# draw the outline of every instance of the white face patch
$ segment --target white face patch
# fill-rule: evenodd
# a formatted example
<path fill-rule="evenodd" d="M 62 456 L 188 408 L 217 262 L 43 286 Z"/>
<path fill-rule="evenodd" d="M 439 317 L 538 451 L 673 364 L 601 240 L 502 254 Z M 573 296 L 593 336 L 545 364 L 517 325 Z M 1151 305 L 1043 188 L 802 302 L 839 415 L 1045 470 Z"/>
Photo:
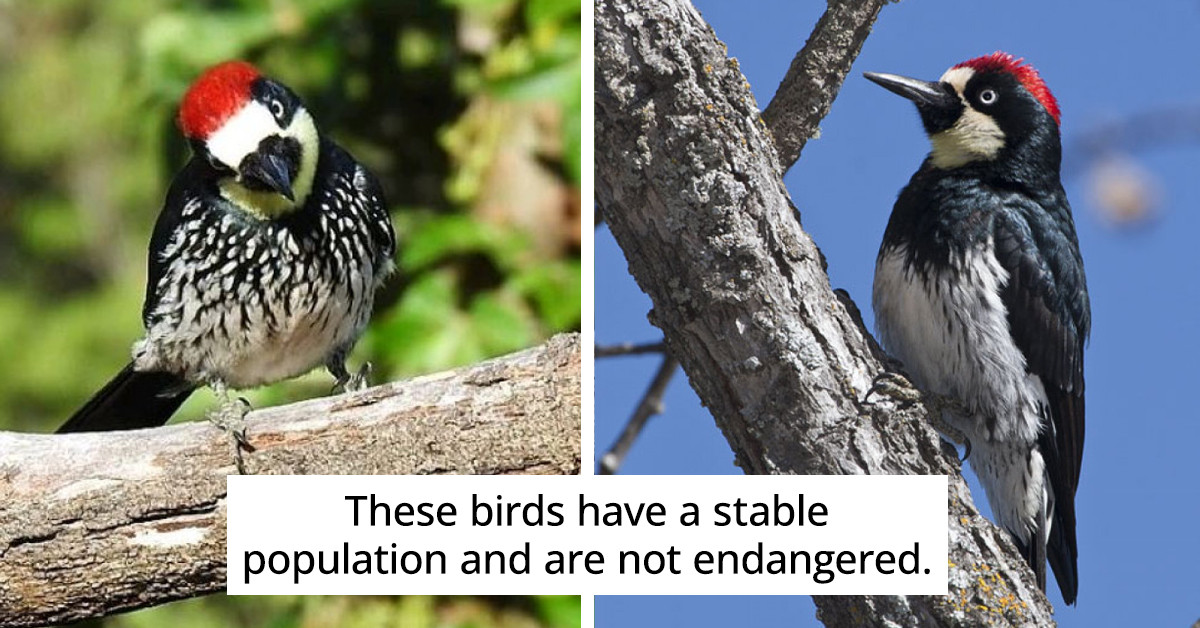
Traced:
<path fill-rule="evenodd" d="M 311 191 L 316 168 L 319 149 L 319 140 L 313 117 L 302 107 L 297 108 L 288 127 L 282 130 L 266 105 L 252 100 L 209 137 L 206 144 L 211 155 L 222 163 L 235 171 L 246 156 L 256 150 L 263 139 L 271 135 L 296 138 L 301 147 L 301 163 L 292 187 L 294 203 L 277 194 L 248 189 L 235 179 L 227 179 L 221 183 L 222 194 L 228 199 L 249 212 L 257 215 L 274 216 L 301 205 Z"/>
<path fill-rule="evenodd" d="M 236 171 L 245 156 L 256 150 L 262 139 L 281 130 L 267 107 L 260 103 L 252 100 L 245 106 L 231 117 L 215 132 L 207 139 L 206 144 L 210 154 L 223 164 Z"/>
<path fill-rule="evenodd" d="M 965 109 L 960 117 L 951 128 L 930 136 L 932 147 L 931 155 L 933 166 L 944 169 L 959 167 L 973 161 L 994 159 L 1005 144 L 1005 135 L 993 118 L 973 108 L 963 95 L 967 83 L 975 73 L 973 69 L 966 67 L 949 69 L 939 80 L 950 84 L 963 102 Z"/>
<path fill-rule="evenodd" d="M 965 90 L 966 83 L 975 75 L 975 70 L 969 67 L 957 67 L 946 71 L 938 81 L 950 84 L 960 96 Z"/>

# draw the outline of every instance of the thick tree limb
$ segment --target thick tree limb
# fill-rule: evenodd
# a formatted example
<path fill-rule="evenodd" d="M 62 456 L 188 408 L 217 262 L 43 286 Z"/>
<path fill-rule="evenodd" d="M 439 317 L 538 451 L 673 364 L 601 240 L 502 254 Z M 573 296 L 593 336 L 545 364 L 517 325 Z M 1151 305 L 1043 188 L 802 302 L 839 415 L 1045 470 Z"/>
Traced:
<path fill-rule="evenodd" d="M 125 611 L 220 590 L 225 587 L 225 477 L 235 469 L 228 437 L 206 423 L 188 423 L 140 431 L 62 435 L 0 434 L 0 626 L 39 626 Z M 245 457 L 248 472 L 259 474 L 529 474 L 575 474 L 580 470 L 580 341 L 578 335 L 558 336 L 540 347 L 457 370 L 384 385 L 362 392 L 251 412 L 247 436 L 255 451 Z"/>
<path fill-rule="evenodd" d="M 827 115 L 838 92 L 886 0 L 829 0 L 827 9 L 814 28 L 809 39 L 793 60 L 774 97 L 762 114 L 773 136 L 779 159 L 785 172 L 795 163 L 808 139 L 817 134 L 819 122 Z"/>
<path fill-rule="evenodd" d="M 816 597 L 820 618 L 829 625 L 1048 625 L 1051 609 L 1007 535 L 976 512 L 952 452 L 944 451 L 920 407 L 903 408 L 886 399 L 873 406 L 860 400 L 882 368 L 881 356 L 846 299 L 845 304 L 832 292 L 819 250 L 801 228 L 780 177 L 782 170 L 743 76 L 698 13 L 684 0 L 598 0 L 596 4 L 596 185 L 598 201 L 638 283 L 653 301 L 652 321 L 663 330 L 671 354 L 678 358 L 702 401 L 710 409 L 747 473 L 896 473 L 949 474 L 950 596 Z"/>

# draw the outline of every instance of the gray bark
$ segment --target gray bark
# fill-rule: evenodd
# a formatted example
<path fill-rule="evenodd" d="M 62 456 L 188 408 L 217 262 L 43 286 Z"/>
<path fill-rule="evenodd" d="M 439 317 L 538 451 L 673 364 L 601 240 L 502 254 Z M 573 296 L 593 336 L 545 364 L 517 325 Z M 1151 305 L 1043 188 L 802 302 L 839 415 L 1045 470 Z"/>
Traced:
<path fill-rule="evenodd" d="M 863 327 L 852 300 L 832 291 L 819 250 L 803 230 L 783 183 L 776 148 L 738 67 L 693 7 L 684 0 L 596 0 L 596 192 L 598 205 L 628 260 L 631 273 L 653 302 L 651 321 L 663 330 L 670 352 L 677 357 L 747 473 L 846 474 L 949 474 L 950 575 L 949 596 L 816 596 L 819 618 L 830 626 L 891 625 L 899 626 L 1052 625 L 1050 606 L 1008 536 L 976 511 L 951 448 L 943 448 L 921 405 L 907 407 L 886 397 L 871 405 L 861 400 L 887 361 Z M 778 104 L 779 110 L 826 111 L 868 29 L 832 19 L 817 24 L 820 29 L 850 29 L 854 37 L 842 38 L 817 31 L 809 42 L 844 41 L 850 55 L 828 55 L 835 63 L 813 87 L 776 96 L 801 102 Z M 873 20 L 875 12 L 862 11 L 858 19 Z"/>
<path fill-rule="evenodd" d="M 226 577 L 225 478 L 236 469 L 229 438 L 203 421 L 136 431 L 64 435 L 0 434 L 0 626 L 39 626 L 101 616 L 222 590 Z M 383 385 L 365 391 L 252 412 L 247 418 L 249 443 L 255 450 L 245 455 L 246 472 L 257 474 L 578 474 L 580 466 L 581 388 L 579 335 L 563 335 L 536 348 L 461 369 Z"/>
<path fill-rule="evenodd" d="M 838 90 L 850 69 L 886 0 L 829 0 L 827 8 L 805 45 L 794 58 L 774 97 L 762 114 L 772 134 L 779 158 L 785 170 L 795 163 L 808 139 L 817 133 L 819 123 L 828 113 Z"/>

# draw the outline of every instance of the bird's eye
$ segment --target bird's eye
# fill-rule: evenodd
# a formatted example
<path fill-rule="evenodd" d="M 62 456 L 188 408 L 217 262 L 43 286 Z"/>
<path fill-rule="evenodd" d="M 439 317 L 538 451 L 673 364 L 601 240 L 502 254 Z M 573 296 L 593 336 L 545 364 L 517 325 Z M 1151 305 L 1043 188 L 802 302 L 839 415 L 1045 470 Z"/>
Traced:
<path fill-rule="evenodd" d="M 206 151 L 204 156 L 212 168 L 218 172 L 223 174 L 232 172 L 231 168 L 222 162 L 213 155 Z"/>
<path fill-rule="evenodd" d="M 990 105 L 995 103 L 998 99 L 998 95 L 996 91 L 989 88 L 981 91 L 978 96 L 981 103 L 985 105 Z"/>
<path fill-rule="evenodd" d="M 269 106 L 273 116 L 278 119 L 282 118 L 284 114 L 284 107 L 281 101 L 274 99 L 270 102 Z"/>

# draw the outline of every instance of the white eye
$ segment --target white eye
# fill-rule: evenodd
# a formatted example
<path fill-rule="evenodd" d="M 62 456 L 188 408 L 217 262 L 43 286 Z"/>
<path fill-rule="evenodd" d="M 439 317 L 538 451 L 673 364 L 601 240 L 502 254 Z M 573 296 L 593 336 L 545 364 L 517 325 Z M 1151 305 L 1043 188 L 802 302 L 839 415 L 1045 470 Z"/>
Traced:
<path fill-rule="evenodd" d="M 272 99 L 269 105 L 272 115 L 278 119 L 283 117 L 284 113 L 284 108 L 282 103 L 276 99 Z"/>
<path fill-rule="evenodd" d="M 998 100 L 998 96 L 997 92 L 989 88 L 982 90 L 979 94 L 979 99 L 982 104 L 989 105 L 993 104 Z"/>
<path fill-rule="evenodd" d="M 212 168 L 217 171 L 222 173 L 230 171 L 230 168 L 223 163 L 216 157 L 210 153 L 205 152 L 205 157 Z"/>

